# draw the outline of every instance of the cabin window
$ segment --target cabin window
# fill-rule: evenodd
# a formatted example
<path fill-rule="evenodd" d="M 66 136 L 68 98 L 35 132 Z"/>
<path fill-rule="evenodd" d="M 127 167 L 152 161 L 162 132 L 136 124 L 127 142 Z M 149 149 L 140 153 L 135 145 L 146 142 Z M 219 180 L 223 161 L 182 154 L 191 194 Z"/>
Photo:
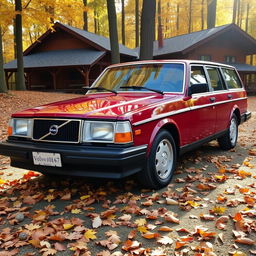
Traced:
<path fill-rule="evenodd" d="M 234 56 L 225 56 L 225 62 L 228 63 L 235 63 L 236 61 L 236 57 Z"/>
<path fill-rule="evenodd" d="M 211 61 L 211 55 L 201 55 L 199 58 L 200 60 L 205 61 Z"/>

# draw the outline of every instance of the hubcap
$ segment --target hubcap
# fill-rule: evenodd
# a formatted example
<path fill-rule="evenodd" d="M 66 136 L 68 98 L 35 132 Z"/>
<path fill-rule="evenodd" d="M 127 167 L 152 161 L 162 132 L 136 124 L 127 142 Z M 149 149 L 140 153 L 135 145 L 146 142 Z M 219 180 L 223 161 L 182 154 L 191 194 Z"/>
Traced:
<path fill-rule="evenodd" d="M 171 144 L 168 139 L 163 139 L 158 145 L 155 160 L 155 166 L 157 174 L 160 179 L 166 179 L 170 174 L 172 169 L 173 163 L 173 149 Z"/>
<path fill-rule="evenodd" d="M 237 135 L 237 126 L 235 118 L 232 118 L 231 121 L 230 126 L 230 130 L 229 128 L 230 132 L 230 140 L 232 145 L 234 145 L 236 141 Z"/>

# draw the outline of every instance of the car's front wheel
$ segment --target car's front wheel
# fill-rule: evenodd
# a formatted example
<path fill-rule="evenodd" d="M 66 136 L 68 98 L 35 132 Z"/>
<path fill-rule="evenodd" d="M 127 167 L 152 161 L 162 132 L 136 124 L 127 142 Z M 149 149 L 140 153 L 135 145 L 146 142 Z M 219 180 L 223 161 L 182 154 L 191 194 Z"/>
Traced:
<path fill-rule="evenodd" d="M 154 141 L 151 149 L 147 159 L 146 165 L 143 171 L 139 173 L 139 180 L 144 186 L 156 189 L 161 188 L 167 186 L 170 182 L 174 172 L 176 166 L 177 152 L 176 145 L 172 136 L 169 132 L 165 130 L 161 130 L 157 135 Z"/>
<path fill-rule="evenodd" d="M 237 118 L 235 114 L 233 114 L 231 119 L 230 122 L 229 128 L 225 134 L 222 137 L 218 138 L 218 142 L 220 147 L 225 150 L 228 150 L 233 148 L 236 146 L 238 134 L 238 122 Z"/>

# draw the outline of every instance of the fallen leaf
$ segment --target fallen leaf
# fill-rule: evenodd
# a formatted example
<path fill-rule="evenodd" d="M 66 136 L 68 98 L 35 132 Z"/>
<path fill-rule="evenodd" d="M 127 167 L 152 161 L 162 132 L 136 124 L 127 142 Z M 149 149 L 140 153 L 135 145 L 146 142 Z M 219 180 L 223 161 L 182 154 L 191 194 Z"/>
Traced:
<path fill-rule="evenodd" d="M 239 238 L 235 240 L 235 242 L 243 244 L 250 245 L 255 244 L 255 241 L 249 238 L 243 237 L 244 238 Z"/>
<path fill-rule="evenodd" d="M 91 229 L 89 229 L 84 233 L 84 237 L 87 239 L 89 239 L 93 240 L 97 238 L 95 235 L 97 232 Z"/>
<path fill-rule="evenodd" d="M 166 236 L 164 236 L 160 238 L 157 240 L 157 243 L 164 244 L 162 245 L 172 244 L 173 242 L 173 241 L 170 237 Z"/>
<path fill-rule="evenodd" d="M 81 213 L 81 209 L 73 209 L 72 208 L 71 213 L 76 214 L 77 214 Z"/>
<path fill-rule="evenodd" d="M 160 236 L 161 235 L 157 233 L 153 233 L 149 232 L 144 234 L 141 236 L 147 239 L 151 239 L 156 238 Z"/>
<path fill-rule="evenodd" d="M 72 224 L 66 223 L 68 224 L 63 224 L 63 226 L 64 230 L 68 230 L 72 228 L 73 228 L 74 225 Z"/>
<path fill-rule="evenodd" d="M 98 216 L 94 218 L 92 222 L 92 226 L 93 228 L 97 228 L 101 226 L 102 225 L 102 221 L 100 217 Z"/>

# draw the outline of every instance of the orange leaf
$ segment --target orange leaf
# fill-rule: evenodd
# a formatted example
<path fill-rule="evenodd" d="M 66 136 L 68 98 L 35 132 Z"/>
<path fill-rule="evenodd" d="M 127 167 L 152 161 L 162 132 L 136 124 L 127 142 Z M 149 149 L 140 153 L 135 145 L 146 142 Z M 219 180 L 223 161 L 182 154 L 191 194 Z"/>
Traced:
<path fill-rule="evenodd" d="M 157 233 L 153 233 L 149 232 L 142 235 L 142 236 L 147 239 L 151 239 L 156 238 L 160 236 L 161 235 Z"/>
<path fill-rule="evenodd" d="M 255 244 L 255 241 L 251 239 L 244 237 L 243 238 L 239 238 L 234 241 L 238 243 L 250 245 Z"/>
<path fill-rule="evenodd" d="M 237 212 L 233 218 L 234 221 L 239 222 L 244 219 L 243 218 L 243 217 L 241 213 L 239 211 L 238 214 Z"/>
<path fill-rule="evenodd" d="M 135 230 L 130 231 L 130 233 L 128 235 L 128 239 L 132 239 L 136 236 L 137 232 L 136 228 Z"/>
<path fill-rule="evenodd" d="M 165 232 L 169 232 L 173 231 L 173 229 L 167 226 L 162 226 L 157 230 Z"/>
<path fill-rule="evenodd" d="M 176 241 L 175 249 L 178 249 L 188 244 L 187 242 L 182 242 Z"/>
<path fill-rule="evenodd" d="M 245 194 L 243 193 L 248 193 L 249 192 L 249 188 L 240 188 L 239 191 L 240 193 Z"/>

